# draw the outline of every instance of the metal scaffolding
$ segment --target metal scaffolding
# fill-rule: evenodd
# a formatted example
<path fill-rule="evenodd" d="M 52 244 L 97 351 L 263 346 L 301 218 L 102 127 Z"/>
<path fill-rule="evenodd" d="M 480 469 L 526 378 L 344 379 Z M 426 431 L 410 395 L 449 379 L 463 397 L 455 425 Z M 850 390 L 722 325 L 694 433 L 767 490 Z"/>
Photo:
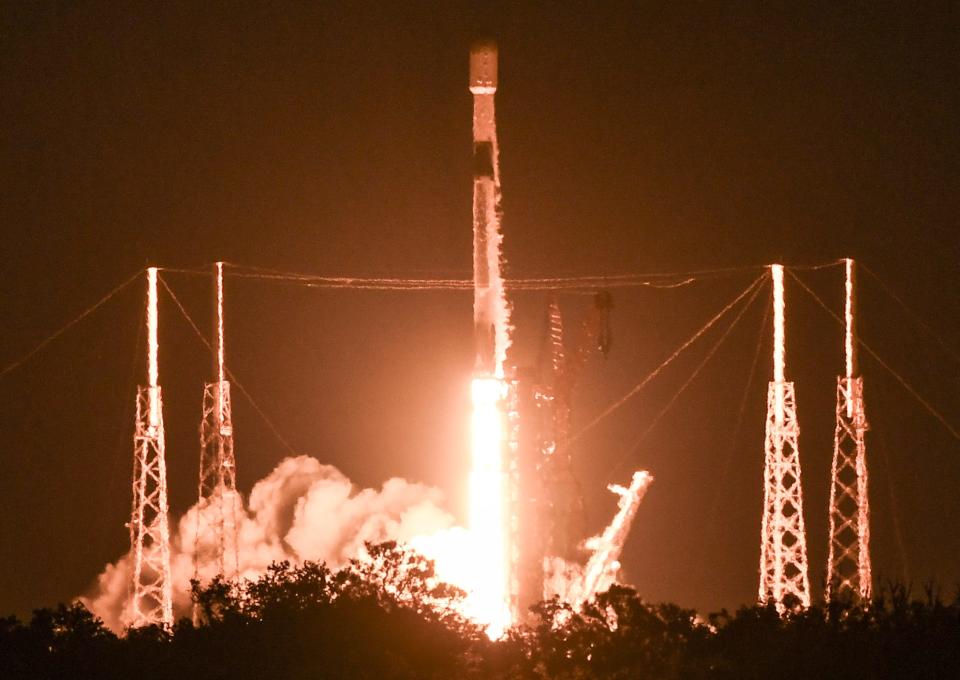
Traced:
<path fill-rule="evenodd" d="M 771 265 L 774 291 L 774 380 L 769 384 L 765 433 L 764 501 L 759 572 L 759 601 L 772 602 L 782 611 L 788 603 L 809 607 L 810 595 L 798 442 L 799 432 L 793 383 L 785 381 L 784 349 L 785 343 L 783 265 Z"/>
<path fill-rule="evenodd" d="M 868 483 L 865 436 L 868 426 L 864 409 L 862 377 L 855 375 L 857 371 L 854 317 L 854 261 L 846 259 L 845 347 L 846 363 L 846 375 L 838 378 L 835 439 L 832 463 L 829 522 L 830 545 L 827 565 L 826 598 L 828 600 L 845 593 L 866 601 L 872 596 L 872 574 L 869 547 L 869 516 Z"/>
<path fill-rule="evenodd" d="M 236 488 L 236 466 L 231 409 L 230 384 L 225 378 L 223 294 L 223 265 L 219 262 L 214 265 L 215 293 L 214 297 L 215 327 L 214 370 L 218 381 L 205 384 L 200 432 L 200 456 L 197 525 L 194 553 L 195 578 L 200 581 L 202 565 L 212 563 L 216 565 L 216 573 L 230 579 L 239 575 L 238 538 L 240 514 L 237 507 L 240 501 Z"/>
<path fill-rule="evenodd" d="M 133 497 L 131 519 L 129 524 L 131 547 L 134 559 L 130 623 L 132 627 L 157 625 L 168 628 L 173 624 L 167 489 L 161 391 L 158 382 L 158 347 L 157 268 L 147 269 L 148 277 L 147 309 L 148 351 L 148 386 L 139 386 L 137 396 L 132 495 Z"/>

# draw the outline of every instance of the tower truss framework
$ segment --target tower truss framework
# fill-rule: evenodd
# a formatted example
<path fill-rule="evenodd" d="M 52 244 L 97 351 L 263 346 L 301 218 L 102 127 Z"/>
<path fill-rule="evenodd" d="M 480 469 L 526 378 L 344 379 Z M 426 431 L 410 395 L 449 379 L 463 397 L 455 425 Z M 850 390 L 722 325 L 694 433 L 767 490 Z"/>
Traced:
<path fill-rule="evenodd" d="M 762 525 L 759 598 L 761 602 L 775 602 L 780 609 L 788 599 L 794 599 L 805 607 L 810 605 L 810 596 L 798 443 L 799 429 L 796 412 L 794 386 L 792 382 L 771 382 L 768 389 L 767 418 L 765 431 L 764 510 Z M 776 416 L 778 402 L 782 407 L 782 421 L 778 422 Z"/>
<path fill-rule="evenodd" d="M 214 291 L 213 302 L 215 322 L 214 372 L 218 380 L 205 384 L 200 429 L 200 456 L 196 535 L 194 553 L 195 578 L 200 581 L 202 564 L 214 563 L 217 573 L 228 579 L 235 578 L 239 573 L 238 536 L 239 530 L 239 497 L 236 490 L 236 463 L 235 459 L 230 384 L 225 378 L 223 265 L 219 262 L 214 265 Z"/>
<path fill-rule="evenodd" d="M 148 338 L 148 386 L 139 386 L 137 395 L 132 494 L 133 498 L 131 520 L 129 524 L 131 545 L 134 561 L 130 621 L 132 627 L 155 625 L 168 628 L 173 624 L 167 487 L 161 389 L 158 384 L 157 297 L 157 268 L 148 268 L 147 316 Z"/>
<path fill-rule="evenodd" d="M 829 528 L 830 541 L 827 570 L 826 595 L 828 600 L 845 592 L 868 601 L 872 594 L 872 573 L 869 549 L 869 522 L 868 479 L 865 440 L 865 433 L 868 428 L 863 403 L 863 378 L 839 377 L 837 384 L 837 404 L 835 437 L 831 476 Z"/>
<path fill-rule="evenodd" d="M 787 604 L 810 606 L 810 594 L 799 454 L 799 425 L 797 417 L 794 384 L 785 380 L 785 343 L 783 265 L 772 265 L 774 320 L 774 380 L 769 383 L 765 435 L 764 496 L 759 574 L 759 601 L 773 602 L 782 612 Z"/>
<path fill-rule="evenodd" d="M 829 546 L 827 567 L 826 596 L 827 600 L 844 593 L 868 601 L 872 594 L 872 574 L 869 545 L 870 538 L 869 521 L 868 479 L 865 437 L 868 426 L 865 414 L 862 377 L 856 376 L 857 366 L 854 303 L 855 268 L 853 260 L 847 258 L 845 289 L 845 376 L 838 377 L 835 438 L 832 463 L 829 520 Z"/>
<path fill-rule="evenodd" d="M 195 566 L 198 578 L 202 563 L 216 563 L 217 572 L 230 580 L 239 574 L 238 541 L 239 526 L 237 506 L 239 499 L 236 489 L 236 463 L 234 453 L 230 390 L 229 381 L 206 383 L 203 398 L 203 417 L 200 429 L 201 453 L 200 457 Z"/>

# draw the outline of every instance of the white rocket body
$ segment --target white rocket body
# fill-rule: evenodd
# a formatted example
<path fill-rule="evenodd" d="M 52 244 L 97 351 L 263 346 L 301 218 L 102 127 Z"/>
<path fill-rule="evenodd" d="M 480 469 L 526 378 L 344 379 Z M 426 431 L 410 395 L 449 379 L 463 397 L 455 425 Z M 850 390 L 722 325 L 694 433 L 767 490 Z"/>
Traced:
<path fill-rule="evenodd" d="M 473 178 L 474 284 L 475 288 L 474 309 L 476 352 L 475 371 L 480 375 L 503 376 L 503 366 L 509 341 L 509 311 L 504 294 L 501 270 L 500 191 L 494 97 L 497 87 L 497 46 L 491 42 L 481 42 L 472 47 L 470 57 L 470 90 L 473 95 Z"/>

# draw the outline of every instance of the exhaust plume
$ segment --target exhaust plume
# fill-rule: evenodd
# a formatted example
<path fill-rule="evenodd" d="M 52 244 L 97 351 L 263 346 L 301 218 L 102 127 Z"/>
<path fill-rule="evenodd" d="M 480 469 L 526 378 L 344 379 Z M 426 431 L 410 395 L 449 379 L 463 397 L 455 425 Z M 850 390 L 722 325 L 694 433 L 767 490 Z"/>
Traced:
<path fill-rule="evenodd" d="M 305 560 L 324 562 L 335 569 L 365 555 L 365 542 L 377 543 L 390 540 L 415 544 L 414 537 L 428 537 L 451 527 L 454 518 L 440 506 L 443 496 L 438 489 L 396 478 L 388 479 L 380 489 L 358 489 L 337 469 L 308 456 L 286 458 L 266 477 L 253 487 L 246 508 L 239 494 L 230 494 L 224 502 L 234 502 L 239 519 L 238 546 L 239 575 L 243 578 L 256 578 L 273 562 L 283 560 L 299 563 Z M 115 631 L 120 632 L 131 623 L 130 596 L 132 557 L 129 553 L 104 568 L 89 596 L 80 598 L 83 604 Z M 194 557 L 198 509 L 195 504 L 181 517 L 171 541 L 171 566 L 174 614 L 179 618 L 190 614 L 190 579 L 194 577 Z M 215 559 L 200 563 L 199 576 L 203 582 L 213 578 L 219 569 Z M 203 546 L 201 540 L 200 555 L 213 555 L 212 546 Z"/>

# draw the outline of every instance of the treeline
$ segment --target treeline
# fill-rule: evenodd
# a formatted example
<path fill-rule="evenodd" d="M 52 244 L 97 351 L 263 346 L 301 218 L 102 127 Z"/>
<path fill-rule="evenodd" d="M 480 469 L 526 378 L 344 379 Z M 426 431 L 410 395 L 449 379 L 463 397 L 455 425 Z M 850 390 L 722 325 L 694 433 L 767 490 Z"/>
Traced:
<path fill-rule="evenodd" d="M 931 589 L 917 601 L 902 587 L 889 587 L 866 607 L 849 603 L 798 610 L 781 617 L 775 609 L 755 606 L 700 618 L 695 612 L 669 604 L 646 604 L 634 590 L 616 585 L 579 613 L 554 600 L 539 604 L 528 625 L 515 628 L 503 640 L 491 642 L 480 628 L 458 616 L 455 606 L 462 593 L 435 580 L 431 563 L 391 543 L 369 547 L 372 558 L 334 572 L 320 564 L 275 564 L 262 578 L 236 586 L 220 581 L 194 589 L 197 623 L 183 618 L 170 632 L 155 628 L 136 629 L 118 638 L 80 604 L 37 610 L 27 624 L 12 617 L 0 620 L 0 678 L 166 679 L 222 679 L 423 678 L 451 679 L 736 678 L 960 678 L 960 601 L 944 602 Z"/>

